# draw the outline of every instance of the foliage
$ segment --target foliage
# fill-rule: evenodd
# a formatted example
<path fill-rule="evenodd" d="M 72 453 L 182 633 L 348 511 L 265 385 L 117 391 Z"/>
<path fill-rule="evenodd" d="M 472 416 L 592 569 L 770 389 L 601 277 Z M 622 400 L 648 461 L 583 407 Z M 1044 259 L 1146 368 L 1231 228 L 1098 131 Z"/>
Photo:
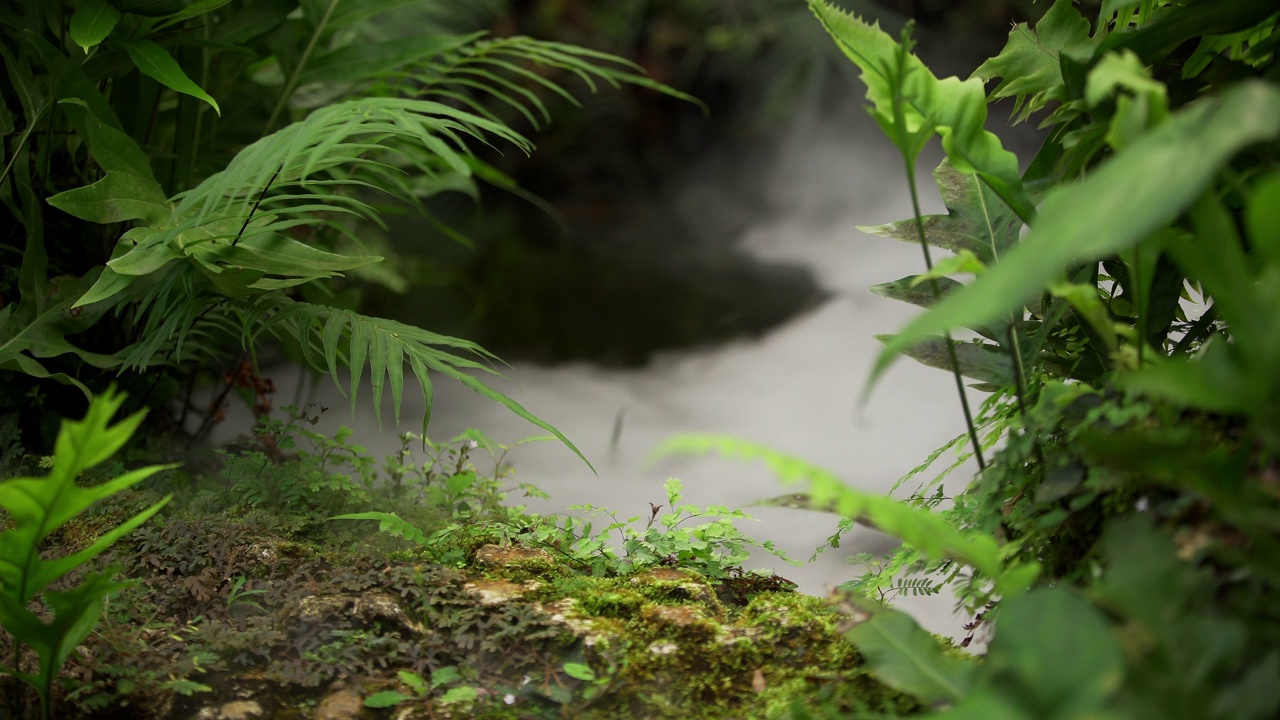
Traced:
<path fill-rule="evenodd" d="M 588 88 L 629 83 L 691 99 L 637 73 L 637 66 L 615 56 L 551 41 L 436 34 L 401 40 L 380 39 L 378 27 L 400 3 L 249 0 L 189 4 L 58 1 L 7 7 L 0 15 L 7 75 L 0 126 L 7 139 L 0 192 L 5 214 L 24 235 L 5 248 L 22 266 L 0 291 L 9 300 L 0 311 L 0 367 L 25 387 L 69 386 L 89 398 L 115 374 L 128 383 L 144 371 L 199 373 L 229 361 L 224 349 L 238 344 L 252 355 L 267 337 L 336 381 L 339 366 L 349 366 L 352 404 L 367 365 L 376 408 L 389 388 L 398 422 L 406 362 L 419 383 L 430 420 L 431 371 L 455 379 L 569 442 L 508 397 L 489 388 L 471 373 L 492 373 L 491 357 L 475 344 L 354 312 L 343 276 L 404 288 L 395 268 L 372 269 L 390 250 L 380 235 L 384 209 L 422 206 L 423 199 L 449 191 L 476 197 L 480 181 L 511 188 L 511 181 L 475 155 L 472 147 L 500 144 L 525 154 L 533 147 L 494 107 L 515 111 L 537 125 L 550 119 L 542 94 L 573 98 L 562 77 L 573 77 Z"/>
<path fill-rule="evenodd" d="M 636 529 L 641 516 L 620 520 L 615 512 L 592 505 L 569 506 L 613 521 L 597 531 L 594 523 L 567 516 L 561 518 L 536 516 L 518 512 L 509 514 L 456 511 L 452 523 L 430 534 L 394 513 L 378 511 L 344 514 L 331 519 L 378 521 L 378 532 L 406 540 L 425 551 L 438 562 L 464 565 L 470 550 L 481 542 L 519 543 L 545 548 L 594 576 L 628 575 L 652 566 L 667 565 L 691 569 L 714 581 L 729 578 L 749 556 L 748 547 L 756 547 L 789 562 L 793 562 L 770 541 L 755 541 L 732 525 L 735 520 L 752 518 L 745 512 L 715 505 L 704 508 L 682 503 L 682 483 L 670 478 L 665 485 L 668 513 L 663 515 L 661 505 L 653 504 L 644 529 Z M 475 478 L 473 469 L 452 475 L 450 481 L 461 476 L 469 482 Z M 681 528 L 687 521 L 701 518 L 711 521 Z"/>
<path fill-rule="evenodd" d="M 954 717 L 1062 718 L 1273 717 L 1280 705 L 1277 614 L 1259 598 L 1274 589 L 1278 423 L 1275 407 L 1280 254 L 1276 253 L 1280 108 L 1275 59 L 1277 14 L 1272 3 L 1106 3 L 1093 24 L 1067 0 L 1057 0 L 1036 25 L 1017 25 L 1002 53 L 982 64 L 970 80 L 937 79 L 912 55 L 909 32 L 899 42 L 853 15 L 810 0 L 819 20 L 862 71 L 874 115 L 909 165 L 936 130 L 949 157 L 935 173 L 949 214 L 866 228 L 877 235 L 923 243 L 928 272 L 876 287 L 878 293 L 927 308 L 887 343 L 871 374 L 873 383 L 898 353 L 979 380 L 992 395 L 969 425 L 970 455 L 995 454 L 968 486 L 945 497 L 939 480 L 920 484 L 911 502 L 936 513 L 901 507 L 880 517 L 858 502 L 833 503 L 822 485 L 839 483 L 793 460 L 728 439 L 701 440 L 693 446 L 763 458 L 783 474 L 812 480 L 811 506 L 867 520 L 908 543 L 888 561 L 861 558 L 870 572 L 851 587 L 886 600 L 903 572 L 941 573 L 971 612 L 982 610 L 971 629 L 993 622 L 996 631 L 983 664 L 959 663 L 905 616 L 863 598 L 848 600 L 855 624 L 848 632 L 883 681 Z M 985 132 L 982 82 L 998 81 L 984 101 L 1013 99 L 1015 123 L 1038 115 L 1049 133 L 1021 178 L 992 168 L 1017 167 Z M 951 551 L 937 537 L 970 537 L 1011 568 L 1039 568 L 1033 589 L 1011 593 L 995 567 Z M 921 536 L 921 527 L 936 520 L 955 535 Z M 928 261 L 928 246 L 957 253 L 934 266 Z M 965 329 L 982 337 L 972 344 L 953 342 L 950 334 Z M 966 285 L 948 277 L 960 273 L 976 276 Z M 929 467 L 941 450 L 903 480 Z"/>
<path fill-rule="evenodd" d="M 111 387 L 97 398 L 82 421 L 63 421 L 50 472 L 45 478 L 13 478 L 0 483 L 0 502 L 14 526 L 0 534 L 0 624 L 14 639 L 14 665 L 2 670 L 37 689 L 47 719 L 53 680 L 68 657 L 97 624 L 105 597 L 126 585 L 113 579 L 114 569 L 86 572 L 77 584 L 56 591 L 47 588 L 93 560 L 160 510 L 169 499 L 159 501 L 93 540 L 88 546 L 52 560 L 41 556 L 49 536 L 100 499 L 118 493 L 171 466 L 147 466 L 97 485 L 85 488 L 75 482 L 81 473 L 106 461 L 130 439 L 145 415 L 141 411 L 111 425 L 125 398 Z M 23 645 L 34 649 L 39 659 L 37 674 L 22 672 L 20 658 Z M 27 606 L 38 597 L 55 615 L 50 623 Z"/>

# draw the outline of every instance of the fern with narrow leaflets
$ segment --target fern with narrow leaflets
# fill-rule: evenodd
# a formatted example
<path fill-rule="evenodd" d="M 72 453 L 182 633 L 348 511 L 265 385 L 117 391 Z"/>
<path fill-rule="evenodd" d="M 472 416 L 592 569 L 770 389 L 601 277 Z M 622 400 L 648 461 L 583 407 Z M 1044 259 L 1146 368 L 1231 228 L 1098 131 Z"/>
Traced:
<path fill-rule="evenodd" d="M 288 342 L 314 367 L 335 376 L 343 363 L 352 365 L 351 400 L 368 364 L 377 411 L 389 386 L 399 418 L 405 362 L 420 382 L 429 419 L 432 371 L 452 377 L 568 441 L 559 433 L 472 375 L 491 371 L 492 357 L 473 344 L 329 306 L 301 303 L 293 294 L 381 261 L 361 237 L 380 223 L 378 203 L 387 200 L 415 206 L 431 194 L 456 190 L 475 197 L 481 180 L 519 192 L 507 178 L 472 153 L 480 144 L 529 154 L 533 145 L 509 123 L 525 118 L 536 129 L 552 117 L 543 94 L 575 101 L 564 78 L 580 80 L 588 90 L 630 83 L 694 101 L 639 74 L 638 66 L 614 55 L 528 38 L 483 39 L 480 33 L 383 40 L 377 25 L 408 0 L 195 3 L 175 12 L 166 5 L 130 3 L 120 13 L 108 2 L 55 1 L 0 11 L 8 85 L 0 96 L 19 99 L 21 107 L 0 106 L 0 123 L 19 131 L 0 179 L 0 202 L 27 231 L 16 301 L 0 312 L 0 368 L 79 387 L 89 397 L 95 389 L 75 372 L 85 366 L 121 372 L 216 359 L 237 339 L 249 349 L 264 335 Z M 74 254 L 75 277 L 49 282 L 50 257 L 43 238 L 48 208 L 82 222 L 60 240 L 57 252 Z M 73 340 L 100 322 L 115 326 L 97 336 L 129 339 L 90 353 Z M 136 96 L 152 92 L 160 109 L 175 97 L 177 112 L 118 107 L 117 100 Z M 104 241 L 115 246 L 105 266 L 92 267 Z M 263 138 L 253 107 L 271 108 Z M 257 71 L 268 66 L 280 72 L 278 85 Z M 53 175 L 51 168 L 69 169 L 81 182 Z M 134 224 L 119 236 L 104 234 L 120 223 Z M 79 147 L 58 139 L 76 137 Z"/>

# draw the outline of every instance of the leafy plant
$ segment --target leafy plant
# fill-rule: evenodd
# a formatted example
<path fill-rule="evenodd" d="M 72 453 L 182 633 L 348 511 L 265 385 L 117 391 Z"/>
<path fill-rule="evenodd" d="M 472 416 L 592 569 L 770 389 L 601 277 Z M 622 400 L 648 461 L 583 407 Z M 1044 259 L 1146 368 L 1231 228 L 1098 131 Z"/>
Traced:
<path fill-rule="evenodd" d="M 51 472 L 45 478 L 14 478 L 0 483 L 0 506 L 6 510 L 13 527 L 0 534 L 0 626 L 14 638 L 13 666 L 0 670 L 36 688 L 46 718 L 50 717 L 50 694 L 54 678 L 67 658 L 96 625 L 106 596 L 127 584 L 113 580 L 114 570 L 88 571 L 75 586 L 56 591 L 46 589 L 86 564 L 159 511 L 169 499 L 163 499 L 101 535 L 81 551 L 49 560 L 41 556 L 42 547 L 52 533 L 98 500 L 128 488 L 173 465 L 144 467 L 94 486 L 82 487 L 75 481 L 81 473 L 106 461 L 130 439 L 146 414 L 140 411 L 114 424 L 110 423 L 126 399 L 112 388 L 100 394 L 81 421 L 64 421 L 55 450 Z M 21 670 L 21 652 L 24 645 L 37 652 L 38 670 L 34 675 Z M 50 622 L 27 606 L 38 597 L 54 614 Z M 15 692 L 15 716 L 20 696 Z"/>
<path fill-rule="evenodd" d="M 0 310 L 0 367 L 28 385 L 59 383 L 90 397 L 111 376 L 185 367 L 190 377 L 225 361 L 224 349 L 238 344 L 251 354 L 269 337 L 284 345 L 288 353 L 336 379 L 339 366 L 349 366 L 352 404 L 367 365 L 376 410 L 389 388 L 398 422 L 406 363 L 419 383 L 430 420 L 431 371 L 455 379 L 568 442 L 558 432 L 471 373 L 492 373 L 491 356 L 472 343 L 360 314 L 339 297 L 345 275 L 404 288 L 394 269 L 371 270 L 391 249 L 381 238 L 381 214 L 390 202 L 421 209 L 423 199 L 446 191 L 475 195 L 479 181 L 511 188 L 510 180 L 474 155 L 472 146 L 496 143 L 526 154 L 533 146 L 494 108 L 506 108 L 538 125 L 550 118 L 541 93 L 573 98 L 560 78 L 571 75 L 589 88 L 629 83 L 688 97 L 636 74 L 637 66 L 613 55 L 522 37 L 485 39 L 478 35 L 430 35 L 404 40 L 380 39 L 377 28 L 400 3 L 245 0 L 193 4 L 60 1 L 7 7 L 0 15 L 7 75 L 0 128 L 8 139 L 0 182 L 0 205 L 26 237 L 7 251 L 23 259 L 14 285 L 0 288 L 12 301 Z M 59 243 L 46 243 L 46 230 L 58 232 Z"/>

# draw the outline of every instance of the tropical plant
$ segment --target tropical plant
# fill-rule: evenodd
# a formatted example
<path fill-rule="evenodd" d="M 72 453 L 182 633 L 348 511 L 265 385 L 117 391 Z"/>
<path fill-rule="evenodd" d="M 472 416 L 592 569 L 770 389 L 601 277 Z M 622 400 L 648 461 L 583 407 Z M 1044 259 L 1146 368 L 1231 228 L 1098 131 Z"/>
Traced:
<path fill-rule="evenodd" d="M 927 308 L 884 345 L 867 390 L 900 353 L 953 372 L 964 403 L 963 376 L 993 394 L 975 416 L 965 407 L 966 433 L 947 447 L 967 446 L 981 470 L 962 490 L 922 482 L 907 504 L 850 490 L 831 474 L 747 442 L 714 436 L 677 438 L 666 448 L 764 459 L 782 478 L 807 480 L 811 493 L 785 502 L 855 518 L 905 539 L 905 547 L 853 584 L 848 635 L 884 682 L 953 717 L 1065 718 L 1274 717 L 1280 706 L 1277 614 L 1262 598 L 1275 590 L 1279 427 L 1276 408 L 1280 283 L 1280 87 L 1275 60 L 1279 16 L 1273 3 L 1106 1 L 1093 24 L 1067 0 L 1057 0 L 1034 26 L 1016 25 L 1005 48 L 966 80 L 937 78 L 913 55 L 910 27 L 898 38 L 821 0 L 809 0 L 816 17 L 861 72 L 873 116 L 903 156 L 915 217 L 866 231 L 921 244 L 927 271 L 876 287 L 877 293 Z M 958 660 L 908 617 L 868 599 L 905 586 L 886 584 L 907 571 L 941 573 L 977 618 L 969 627 L 995 626 L 985 663 Z M 988 103 L 1010 98 L 1015 123 L 1039 116 L 1048 138 L 1025 170 L 985 127 Z M 925 218 L 919 211 L 913 161 L 936 134 L 948 157 L 934 174 L 949 213 Z M 942 449 L 901 481 L 926 470 Z M 931 249 L 953 253 L 935 264 Z"/>
<path fill-rule="evenodd" d="M 152 375 L 145 399 L 175 368 L 217 367 L 227 346 L 240 345 L 253 357 L 262 340 L 271 337 L 297 358 L 336 379 L 339 366 L 349 366 L 352 406 L 366 366 L 378 414 L 385 388 L 390 390 L 398 422 L 406 362 L 423 389 L 424 428 L 431 414 L 431 371 L 455 379 L 569 442 L 555 430 L 471 374 L 490 372 L 490 356 L 474 343 L 355 313 L 343 276 L 403 289 L 395 267 L 375 265 L 391 250 L 382 238 L 379 219 L 386 209 L 421 206 L 422 199 L 447 191 L 474 195 L 481 180 L 510 188 L 511 182 L 472 152 L 474 145 L 500 145 L 527 154 L 533 145 L 503 119 L 510 111 L 538 126 L 550 118 L 542 93 L 573 98 L 562 77 L 573 77 L 587 85 L 631 83 L 685 97 L 636 73 L 637 67 L 621 58 L 572 46 L 520 37 L 487 39 L 478 34 L 382 39 L 378 22 L 407 2 L 254 0 L 136 2 L 129 0 L 60 1 L 7 6 L 0 14 L 8 83 L 1 89 L 0 128 L 6 137 L 0 203 L 23 237 L 10 236 L 4 249 L 21 267 L 0 280 L 0 369 L 14 376 L 17 388 L 69 386 L 89 397 L 114 374 L 138 386 L 143 370 Z M 7 406 L 18 407 L 22 392 L 11 392 Z"/>
<path fill-rule="evenodd" d="M 93 560 L 121 538 L 148 520 L 168 502 L 167 497 L 136 514 L 73 553 L 49 560 L 41 554 L 50 535 L 98 501 L 132 486 L 173 465 L 150 465 L 92 486 L 79 486 L 76 479 L 85 471 L 102 464 L 125 445 L 141 423 L 145 413 L 139 411 L 115 423 L 111 422 L 126 399 L 111 387 L 98 395 L 81 421 L 63 421 L 48 477 L 11 479 L 0 483 L 0 502 L 12 526 L 0 534 L 0 625 L 13 639 L 13 664 L 0 670 L 37 689 L 45 719 L 50 717 L 50 695 L 54 679 L 66 659 L 96 626 L 107 595 L 128 585 L 113 579 L 115 572 L 110 568 L 87 572 L 75 584 L 56 591 L 46 589 Z M 22 650 L 25 645 L 35 651 L 39 661 L 37 673 L 22 672 Z M 54 615 L 50 621 L 29 606 L 37 597 Z M 13 717 L 21 717 L 21 694 L 15 691 L 12 697 Z"/>

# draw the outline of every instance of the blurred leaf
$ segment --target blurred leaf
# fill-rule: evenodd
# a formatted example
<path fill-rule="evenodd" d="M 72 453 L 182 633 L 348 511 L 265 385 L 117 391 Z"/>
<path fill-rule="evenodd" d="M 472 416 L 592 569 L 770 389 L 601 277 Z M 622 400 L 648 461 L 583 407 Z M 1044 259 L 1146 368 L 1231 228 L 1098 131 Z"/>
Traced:
<path fill-rule="evenodd" d="M 900 352 L 927 338 L 954 328 L 986 325 L 1012 313 L 1072 266 L 1125 250 L 1171 221 L 1201 195 L 1223 165 L 1242 148 L 1280 135 L 1280 89 L 1259 81 L 1248 81 L 1232 86 L 1219 95 L 1188 106 L 1163 125 L 1105 163 L 1082 182 L 1053 191 L 1042 204 L 1041 213 L 1031 232 L 984 275 L 913 320 L 881 353 L 872 372 L 872 384 Z"/>
<path fill-rule="evenodd" d="M 652 459 L 685 454 L 703 455 L 713 452 L 730 459 L 763 461 L 784 484 L 807 482 L 810 488 L 809 499 L 815 506 L 828 508 L 850 519 L 865 518 L 881 531 L 899 538 L 929 557 L 954 559 L 974 567 L 994 580 L 1008 598 L 1024 590 L 1039 571 L 1035 563 L 1013 565 L 1006 569 L 1000 548 L 995 539 L 984 534 L 959 530 L 942 517 L 926 509 L 911 506 L 887 496 L 855 490 L 834 475 L 803 460 L 751 442 L 725 435 L 684 434 L 670 438 L 654 451 Z"/>
<path fill-rule="evenodd" d="M 374 78 L 407 64 L 417 62 L 455 50 L 474 41 L 486 33 L 478 32 L 465 35 L 426 35 L 408 39 L 375 43 L 359 42 L 332 50 L 310 60 L 300 79 L 301 84 L 320 82 L 349 82 Z"/>
<path fill-rule="evenodd" d="M 1273 172 L 1257 182 L 1250 193 L 1245 216 L 1245 223 L 1251 244 L 1266 256 L 1272 265 L 1280 266 L 1280 172 Z"/>
<path fill-rule="evenodd" d="M 907 614 L 885 608 L 871 610 L 871 619 L 857 624 L 845 634 L 846 639 L 854 643 L 870 665 L 877 679 L 893 688 L 911 695 L 924 704 L 936 708 L 954 703 L 964 697 L 978 668 L 976 660 L 967 661 L 946 653 L 935 637 L 923 629 Z"/>
<path fill-rule="evenodd" d="M 120 20 L 122 14 L 107 0 L 80 0 L 71 19 L 69 30 L 72 39 L 86 54 L 108 36 Z"/>
<path fill-rule="evenodd" d="M 365 698 L 364 703 L 364 707 L 377 708 L 383 708 L 392 707 L 405 701 L 412 699 L 412 697 L 398 691 L 381 691 L 372 694 Z"/>
<path fill-rule="evenodd" d="M 191 96 L 206 102 L 220 115 L 220 109 L 217 102 L 188 77 L 174 58 L 164 49 L 150 40 L 141 40 L 120 41 L 120 45 L 124 48 L 139 70 L 145 75 L 177 92 Z"/>

